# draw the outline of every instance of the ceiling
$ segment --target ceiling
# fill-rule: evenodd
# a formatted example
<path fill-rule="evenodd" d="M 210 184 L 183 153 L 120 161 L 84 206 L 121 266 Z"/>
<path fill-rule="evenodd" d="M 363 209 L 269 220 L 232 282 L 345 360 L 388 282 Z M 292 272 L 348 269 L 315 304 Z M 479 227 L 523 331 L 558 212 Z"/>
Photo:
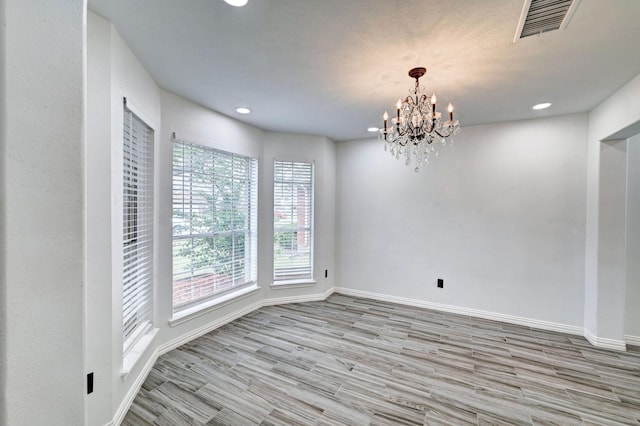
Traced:
<path fill-rule="evenodd" d="M 429 69 L 421 84 L 438 95 L 440 112 L 451 101 L 463 126 L 588 111 L 640 72 L 640 0 L 582 0 L 566 29 L 513 41 L 525 0 L 252 0 L 240 9 L 218 0 L 89 0 L 89 8 L 111 21 L 143 65 L 161 87 L 214 110 L 266 130 L 326 136 L 337 141 L 372 137 L 366 127 L 380 125 L 382 112 L 393 109 L 397 98 L 406 96 L 414 81 L 407 76 L 408 69 L 422 65 Z M 534 112 L 530 106 L 543 101 L 553 102 L 552 108 Z M 240 105 L 253 109 L 251 115 L 241 116 L 233 110 Z"/>

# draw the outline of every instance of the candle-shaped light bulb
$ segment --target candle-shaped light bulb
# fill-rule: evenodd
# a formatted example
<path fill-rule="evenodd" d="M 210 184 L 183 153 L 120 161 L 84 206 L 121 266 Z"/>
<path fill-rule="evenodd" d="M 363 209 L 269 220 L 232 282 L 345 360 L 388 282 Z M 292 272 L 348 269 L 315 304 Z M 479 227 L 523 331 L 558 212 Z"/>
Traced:
<path fill-rule="evenodd" d="M 453 112 L 454 108 L 452 104 L 450 102 L 447 109 L 449 113 L 449 119 L 452 123 L 453 121 Z"/>
<path fill-rule="evenodd" d="M 384 130 L 386 134 L 387 129 L 388 117 L 388 113 L 385 109 L 385 111 L 383 115 L 384 125 Z"/>
<path fill-rule="evenodd" d="M 431 98 L 432 110 L 432 115 L 433 119 L 435 119 L 436 105 L 437 99 L 435 93 L 434 93 Z"/>
<path fill-rule="evenodd" d="M 397 102 L 396 106 L 397 110 L 397 124 L 399 127 L 400 123 L 400 109 L 402 104 L 400 98 Z"/>

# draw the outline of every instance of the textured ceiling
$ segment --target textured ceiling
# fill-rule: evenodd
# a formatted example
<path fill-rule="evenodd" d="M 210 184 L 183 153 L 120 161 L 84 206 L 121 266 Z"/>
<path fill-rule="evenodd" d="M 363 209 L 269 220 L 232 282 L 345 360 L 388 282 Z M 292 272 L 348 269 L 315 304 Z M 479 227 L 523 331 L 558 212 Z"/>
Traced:
<path fill-rule="evenodd" d="M 524 0 L 252 0 L 243 8 L 232 7 L 220 0 L 89 0 L 89 8 L 111 21 L 142 63 L 161 87 L 217 111 L 267 130 L 322 135 L 338 141 L 372 137 L 365 128 L 380 124 L 383 110 L 393 110 L 396 99 L 407 94 L 414 82 L 406 75 L 411 67 L 424 66 L 429 69 L 421 84 L 438 95 L 441 112 L 450 100 L 463 126 L 588 111 L 640 72 L 640 0 L 582 0 L 566 30 L 513 41 Z M 552 107 L 543 111 L 531 111 L 531 105 L 544 101 L 554 102 Z M 249 106 L 253 114 L 243 117 L 234 112 L 235 106 Z"/>

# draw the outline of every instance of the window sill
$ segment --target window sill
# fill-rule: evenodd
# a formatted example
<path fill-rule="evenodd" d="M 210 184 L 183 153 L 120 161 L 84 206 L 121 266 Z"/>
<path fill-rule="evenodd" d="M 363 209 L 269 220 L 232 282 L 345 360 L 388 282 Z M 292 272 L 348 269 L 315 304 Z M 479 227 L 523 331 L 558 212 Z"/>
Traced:
<path fill-rule="evenodd" d="M 218 297 L 174 313 L 172 317 L 169 321 L 169 325 L 173 327 L 205 314 L 209 312 L 227 305 L 247 297 L 259 290 L 257 283 L 251 285 L 229 293 L 224 294 Z"/>
<path fill-rule="evenodd" d="M 297 287 L 310 287 L 314 286 L 317 282 L 311 279 L 304 279 L 300 280 L 292 280 L 280 281 L 272 283 L 271 286 L 272 289 L 299 288 Z"/>
<path fill-rule="evenodd" d="M 137 341 L 123 358 L 123 365 L 120 374 L 122 380 L 124 381 L 133 368 L 140 359 L 145 351 L 151 344 L 159 329 L 157 328 L 151 328 L 144 334 Z"/>

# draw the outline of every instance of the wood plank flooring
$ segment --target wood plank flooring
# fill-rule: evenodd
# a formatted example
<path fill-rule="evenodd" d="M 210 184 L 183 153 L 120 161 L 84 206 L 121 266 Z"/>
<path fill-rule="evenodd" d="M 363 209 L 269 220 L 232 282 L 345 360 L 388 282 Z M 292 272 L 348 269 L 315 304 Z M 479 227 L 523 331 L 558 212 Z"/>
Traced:
<path fill-rule="evenodd" d="M 583 337 L 531 329 L 526 327 L 342 295 L 333 295 L 325 301 L 262 308 L 162 356 L 149 374 L 122 423 L 128 426 L 151 425 L 571 425 L 640 425 L 640 350 L 634 348 L 626 353 L 595 349 Z"/>

